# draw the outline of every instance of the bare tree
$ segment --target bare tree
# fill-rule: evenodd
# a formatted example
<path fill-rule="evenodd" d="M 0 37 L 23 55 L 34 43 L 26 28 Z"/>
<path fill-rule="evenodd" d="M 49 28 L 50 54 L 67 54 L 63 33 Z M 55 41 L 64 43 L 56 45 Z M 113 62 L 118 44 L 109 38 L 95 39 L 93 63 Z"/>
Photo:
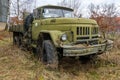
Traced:
<path fill-rule="evenodd" d="M 118 11 L 114 3 L 110 4 L 98 5 L 91 4 L 88 6 L 90 17 L 91 18 L 96 20 L 99 25 L 102 32 L 105 32 L 111 30 L 115 30 L 115 26 L 118 25 L 118 20 L 116 20 L 116 19 L 118 15 Z"/>
<path fill-rule="evenodd" d="M 10 5 L 11 15 L 20 17 L 23 13 L 25 11 L 30 12 L 30 10 L 32 7 L 33 0 L 11 0 L 10 3 Z"/>
<path fill-rule="evenodd" d="M 18 24 L 23 24 L 24 16 L 24 14 L 28 13 L 26 14 L 30 13 L 31 9 L 32 8 L 34 8 L 32 6 L 33 0 L 10 0 L 10 18 L 9 23 L 11 24 L 15 24 L 13 25 Z"/>
<path fill-rule="evenodd" d="M 82 17 L 82 13 L 80 11 L 81 4 L 81 0 L 64 0 L 60 3 L 59 4 L 59 5 L 72 8 L 73 10 L 74 8 L 74 15 L 77 17 Z"/>

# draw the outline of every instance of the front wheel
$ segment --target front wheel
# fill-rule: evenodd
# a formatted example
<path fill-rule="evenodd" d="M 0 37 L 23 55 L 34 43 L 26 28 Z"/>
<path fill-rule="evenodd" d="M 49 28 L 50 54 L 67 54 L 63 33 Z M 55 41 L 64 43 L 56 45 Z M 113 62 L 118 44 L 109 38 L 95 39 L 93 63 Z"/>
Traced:
<path fill-rule="evenodd" d="M 38 54 L 40 54 L 41 61 L 47 65 L 49 67 L 54 68 L 58 68 L 58 56 L 57 51 L 55 47 L 51 41 L 49 40 L 45 40 L 44 42 L 43 40 L 42 48 L 39 47 L 39 51 L 40 51 L 42 52 Z"/>

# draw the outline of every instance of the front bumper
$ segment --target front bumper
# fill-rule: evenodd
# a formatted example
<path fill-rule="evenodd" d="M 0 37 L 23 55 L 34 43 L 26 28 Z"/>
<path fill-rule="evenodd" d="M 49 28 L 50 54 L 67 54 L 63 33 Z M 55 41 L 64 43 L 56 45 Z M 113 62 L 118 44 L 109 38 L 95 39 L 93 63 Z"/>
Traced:
<path fill-rule="evenodd" d="M 72 45 L 67 46 L 69 45 L 66 45 L 62 46 L 63 50 L 63 56 L 84 56 L 94 54 L 100 54 L 108 50 L 112 49 L 113 45 L 113 42 L 111 41 L 107 41 L 107 43 L 94 45 L 89 46 L 85 46 L 81 45 L 83 46 L 76 45 L 72 46 Z"/>

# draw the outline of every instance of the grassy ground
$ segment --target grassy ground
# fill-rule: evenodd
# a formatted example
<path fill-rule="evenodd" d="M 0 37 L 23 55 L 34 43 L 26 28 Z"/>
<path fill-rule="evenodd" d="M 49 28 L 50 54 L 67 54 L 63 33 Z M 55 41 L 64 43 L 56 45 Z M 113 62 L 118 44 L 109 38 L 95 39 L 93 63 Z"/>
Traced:
<path fill-rule="evenodd" d="M 98 56 L 98 58 L 94 60 L 92 60 L 86 63 L 82 63 L 84 62 L 77 60 L 79 59 L 64 58 L 60 63 L 59 69 L 57 70 L 52 70 L 45 68 L 45 66 L 40 63 L 34 56 L 33 53 L 20 50 L 20 49 L 15 46 L 12 45 L 12 41 L 9 37 L 8 33 L 6 32 L 2 32 L 0 35 L 3 38 L 1 39 L 0 40 L 0 80 L 120 80 L 120 49 L 118 48 L 117 47 L 110 51 Z M 4 33 L 4 37 L 3 35 Z M 5 35 L 6 33 L 6 37 Z"/>

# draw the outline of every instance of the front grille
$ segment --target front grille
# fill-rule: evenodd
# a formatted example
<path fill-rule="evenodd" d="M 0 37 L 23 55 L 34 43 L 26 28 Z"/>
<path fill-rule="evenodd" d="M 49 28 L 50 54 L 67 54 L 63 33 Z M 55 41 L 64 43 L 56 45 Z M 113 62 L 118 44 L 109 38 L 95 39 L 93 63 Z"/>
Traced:
<path fill-rule="evenodd" d="M 77 35 L 89 35 L 90 33 L 90 27 L 77 27 Z"/>
<path fill-rule="evenodd" d="M 76 31 L 77 36 L 76 37 L 77 43 L 85 43 L 94 44 L 98 43 L 98 34 L 97 36 L 98 32 L 98 27 L 94 27 L 90 26 L 92 27 L 88 26 L 81 26 L 77 27 L 77 33 Z"/>
<path fill-rule="evenodd" d="M 91 28 L 91 34 L 98 34 L 98 27 L 82 27 L 77 27 L 77 35 L 89 35 L 90 33 L 90 28 Z"/>

